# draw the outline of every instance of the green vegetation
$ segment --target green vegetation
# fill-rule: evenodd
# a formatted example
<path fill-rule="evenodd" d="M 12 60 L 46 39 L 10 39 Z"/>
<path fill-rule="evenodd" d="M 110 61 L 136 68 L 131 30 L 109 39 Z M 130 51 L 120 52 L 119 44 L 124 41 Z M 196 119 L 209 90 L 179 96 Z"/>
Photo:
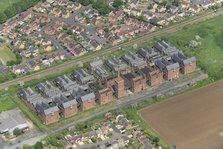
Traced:
<path fill-rule="evenodd" d="M 34 145 L 34 149 L 43 149 L 43 143 L 42 142 L 38 142 Z"/>
<path fill-rule="evenodd" d="M 13 100 L 7 97 L 4 97 L 4 95 L 2 96 L 0 96 L 0 112 L 1 112 L 13 109 L 17 106 L 16 105 L 13 101 Z"/>
<path fill-rule="evenodd" d="M 0 47 L 0 58 L 4 63 L 8 63 L 7 62 L 16 60 L 16 56 L 11 49 L 7 46 L 2 46 L 4 47 Z"/>
<path fill-rule="evenodd" d="M 17 128 L 13 130 L 13 133 L 16 137 L 22 134 L 22 130 Z"/>
<path fill-rule="evenodd" d="M 14 16 L 15 16 L 15 15 L 27 10 L 29 8 L 35 5 L 42 0 L 1 0 L 0 3 L 0 24 L 4 23 L 6 20 Z"/>
<path fill-rule="evenodd" d="M 113 5 L 114 8 L 118 9 L 124 4 L 123 0 L 114 0 Z"/>
<path fill-rule="evenodd" d="M 183 29 L 176 32 L 162 37 L 162 39 L 164 39 L 171 43 L 184 52 L 188 55 L 197 57 L 199 67 L 207 73 L 208 73 L 209 77 L 214 80 L 218 80 L 223 78 L 223 58 L 222 60 L 223 54 L 223 31 L 222 29 L 223 17 L 221 16 L 214 18 L 199 24 L 190 25 L 190 27 L 184 27 Z M 196 48 L 191 48 L 190 49 L 189 44 L 191 40 L 195 40 L 196 36 L 200 37 L 199 42 L 202 44 Z"/>
<path fill-rule="evenodd" d="M 85 6 L 92 4 L 92 7 L 98 11 L 99 13 L 99 14 L 103 15 L 107 15 L 111 10 L 112 9 L 109 5 L 105 0 L 70 0 L 72 1 L 76 1 Z"/>

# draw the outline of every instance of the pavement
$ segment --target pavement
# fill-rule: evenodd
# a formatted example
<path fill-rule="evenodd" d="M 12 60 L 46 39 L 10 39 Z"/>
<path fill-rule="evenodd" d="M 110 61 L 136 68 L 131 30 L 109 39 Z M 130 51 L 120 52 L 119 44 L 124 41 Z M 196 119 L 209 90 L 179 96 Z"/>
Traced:
<path fill-rule="evenodd" d="M 20 147 L 24 146 L 22 145 L 24 144 L 28 144 L 32 145 L 39 141 L 48 135 L 58 133 L 64 130 L 83 122 L 88 121 L 97 117 L 105 114 L 110 111 L 121 109 L 121 108 L 130 106 L 137 103 L 148 100 L 151 100 L 158 95 L 163 94 L 161 95 L 166 95 L 167 93 L 176 92 L 181 90 L 185 88 L 188 84 L 201 81 L 209 77 L 207 75 L 202 73 L 198 76 L 193 78 L 185 79 L 180 79 L 173 81 L 167 81 L 162 85 L 158 88 L 156 88 L 148 90 L 143 91 L 137 94 L 134 94 L 130 95 L 122 100 L 118 100 L 114 106 L 107 109 L 99 112 L 95 114 L 84 117 L 72 122 L 57 129 L 48 131 L 49 132 L 42 132 L 29 137 L 28 139 L 20 140 L 19 142 L 15 142 L 10 144 L 5 144 L 3 148 L 4 149 L 14 149 L 19 146 Z"/>
<path fill-rule="evenodd" d="M 65 70 L 73 67 L 80 63 L 83 63 L 91 60 L 95 58 L 100 56 L 107 55 L 112 52 L 114 52 L 120 49 L 120 47 L 126 47 L 141 43 L 145 41 L 145 40 L 152 39 L 161 35 L 170 33 L 182 28 L 185 26 L 196 23 L 204 21 L 207 19 L 215 17 L 222 14 L 223 12 L 223 8 L 220 8 L 217 13 L 215 12 L 208 12 L 203 14 L 184 21 L 177 24 L 163 29 L 155 32 L 146 34 L 131 40 L 128 42 L 122 43 L 118 45 L 113 46 L 113 47 L 98 51 L 93 54 L 80 58 L 76 58 L 74 59 L 59 65 L 51 67 L 45 70 L 43 70 L 39 72 L 14 79 L 0 84 L 0 89 L 4 89 L 12 85 L 15 85 L 19 83 L 20 82 L 24 82 L 29 81 L 33 79 L 36 79 L 43 78 L 53 73 L 57 73 L 59 69 L 60 71 Z"/>

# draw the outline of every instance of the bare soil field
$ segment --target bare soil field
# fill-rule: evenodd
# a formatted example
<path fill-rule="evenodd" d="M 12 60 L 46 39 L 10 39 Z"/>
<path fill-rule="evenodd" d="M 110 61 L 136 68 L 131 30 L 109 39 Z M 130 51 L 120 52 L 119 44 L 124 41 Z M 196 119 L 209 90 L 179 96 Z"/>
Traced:
<path fill-rule="evenodd" d="M 185 94 L 180 96 L 174 97 L 174 99 L 146 108 L 140 111 L 140 113 L 147 123 L 157 131 L 170 145 L 177 144 L 180 149 L 223 149 L 223 80 L 214 84 Z"/>

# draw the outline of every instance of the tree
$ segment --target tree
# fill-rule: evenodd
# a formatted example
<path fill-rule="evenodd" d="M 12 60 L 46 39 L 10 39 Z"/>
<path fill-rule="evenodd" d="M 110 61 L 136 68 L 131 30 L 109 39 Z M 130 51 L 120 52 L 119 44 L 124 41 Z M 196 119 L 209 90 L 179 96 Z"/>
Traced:
<path fill-rule="evenodd" d="M 158 145 L 159 141 L 159 138 L 158 137 L 154 137 L 152 141 L 155 145 Z"/>
<path fill-rule="evenodd" d="M 180 0 L 173 0 L 173 4 L 176 6 L 180 6 Z"/>
<path fill-rule="evenodd" d="M 93 3 L 92 7 L 98 11 L 100 13 L 98 14 L 104 15 L 108 14 L 111 10 L 111 8 L 108 3 L 105 2 L 105 0 L 98 0 L 94 3 Z"/>
<path fill-rule="evenodd" d="M 42 142 L 38 142 L 34 145 L 34 149 L 43 149 L 43 143 Z"/>
<path fill-rule="evenodd" d="M 0 24 L 4 23 L 7 19 L 7 17 L 4 13 L 0 13 Z"/>
<path fill-rule="evenodd" d="M 113 7 L 117 9 L 121 7 L 124 3 L 123 0 L 114 0 L 113 5 Z"/>
<path fill-rule="evenodd" d="M 22 134 L 22 130 L 18 128 L 17 128 L 13 130 L 13 133 L 16 137 Z"/>
<path fill-rule="evenodd" d="M 32 149 L 32 147 L 26 144 L 24 146 L 23 144 L 23 149 Z"/>

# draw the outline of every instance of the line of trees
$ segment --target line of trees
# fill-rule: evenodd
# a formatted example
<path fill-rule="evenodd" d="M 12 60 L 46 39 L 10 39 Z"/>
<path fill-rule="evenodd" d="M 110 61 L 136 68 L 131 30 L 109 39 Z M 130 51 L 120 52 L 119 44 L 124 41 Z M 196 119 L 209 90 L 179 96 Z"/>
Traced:
<path fill-rule="evenodd" d="M 105 0 L 72 0 L 70 1 L 75 1 L 85 6 L 92 4 L 92 7 L 98 11 L 100 13 L 98 14 L 104 15 L 109 14 L 107 13 L 111 12 L 112 8 Z"/>
<path fill-rule="evenodd" d="M 35 5 L 39 2 L 42 1 L 44 2 L 46 0 L 19 0 L 18 2 L 14 3 L 6 8 L 3 12 L 0 12 L 0 24 L 4 23 L 7 20 L 12 17 L 24 11 L 25 11 L 31 7 Z"/>

